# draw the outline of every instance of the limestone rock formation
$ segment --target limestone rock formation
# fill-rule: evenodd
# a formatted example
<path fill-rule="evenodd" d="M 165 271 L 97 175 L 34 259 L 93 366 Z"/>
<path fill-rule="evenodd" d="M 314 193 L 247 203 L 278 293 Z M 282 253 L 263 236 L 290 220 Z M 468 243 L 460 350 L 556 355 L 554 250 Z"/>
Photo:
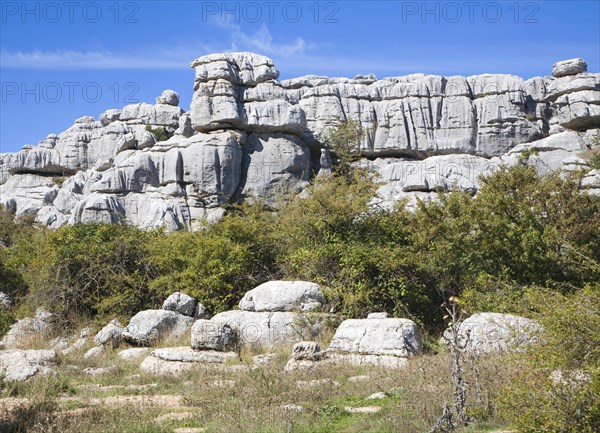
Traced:
<path fill-rule="evenodd" d="M 196 321 L 192 327 L 191 347 L 195 350 L 207 350 L 224 351 L 230 348 L 234 344 L 235 340 L 234 332 L 228 324 L 209 320 L 201 319 Z"/>
<path fill-rule="evenodd" d="M 64 132 L 49 135 L 36 146 L 25 146 L 20 152 L 0 154 L 0 204 L 21 216 L 28 215 L 51 227 L 90 222 L 127 223 L 143 228 L 198 229 L 222 217 L 227 204 L 257 197 L 271 202 L 282 192 L 301 193 L 311 178 L 331 172 L 331 160 L 324 137 L 328 128 L 348 119 L 359 123 L 364 133 L 360 147 L 362 162 L 378 174 L 381 185 L 373 205 L 391 208 L 399 199 L 408 198 L 410 207 L 416 199 L 433 199 L 439 190 L 457 188 L 476 193 L 479 175 L 493 170 L 501 163 L 514 164 L 521 152 L 529 148 L 546 149 L 530 161 L 542 170 L 586 169 L 585 161 L 577 160 L 579 153 L 586 149 L 589 132 L 600 127 L 600 73 L 589 73 L 584 59 L 571 59 L 554 64 L 551 76 L 525 79 L 512 75 L 485 74 L 468 77 L 417 74 L 379 79 L 372 75 L 338 78 L 312 75 L 279 81 L 279 72 L 270 58 L 246 52 L 207 55 L 189 64 L 195 71 L 193 98 L 188 113 L 179 107 L 179 95 L 167 89 L 156 99 L 156 104 L 141 103 L 104 111 L 97 120 L 88 116 L 80 117 Z"/>
<path fill-rule="evenodd" d="M 56 353 L 51 350 L 27 350 L 14 349 L 8 350 L 0 351 L 0 376 L 2 376 L 4 381 L 23 381 L 37 375 L 47 375 L 52 373 L 51 366 L 55 359 Z"/>
<path fill-rule="evenodd" d="M 310 282 L 300 281 L 269 281 L 247 292 L 242 299 L 239 304 L 241 310 L 258 312 L 295 311 L 308 311 L 317 310 L 323 307 L 325 299 L 321 292 L 319 285 Z"/>
<path fill-rule="evenodd" d="M 254 346 L 266 348 L 272 348 L 278 346 L 285 346 L 305 339 L 304 334 L 306 332 L 299 323 L 300 314 L 292 312 L 253 312 L 247 311 L 233 310 L 220 313 L 215 316 L 210 320 L 228 326 L 235 331 L 237 340 L 241 345 Z"/>
<path fill-rule="evenodd" d="M 146 357 L 140 365 L 141 369 L 146 372 L 158 375 L 175 375 L 180 374 L 195 368 L 208 367 L 224 367 L 228 362 L 239 359 L 238 355 L 233 352 L 205 351 L 195 351 L 188 347 L 176 347 L 172 348 L 167 348 L 157 349 L 151 352 L 150 356 Z"/>
<path fill-rule="evenodd" d="M 464 345 L 466 350 L 477 353 L 482 354 L 501 351 L 520 350 L 527 345 L 537 342 L 537 335 L 541 329 L 540 325 L 535 321 L 525 318 L 508 314 L 494 313 L 478 313 L 468 318 L 462 322 L 458 330 L 460 340 Z"/>
<path fill-rule="evenodd" d="M 415 323 L 408 319 L 390 318 L 381 319 L 375 318 L 367 319 L 351 319 L 343 321 L 336 331 L 328 349 L 330 351 L 345 352 L 372 355 L 387 355 L 403 357 L 420 353 L 422 349 L 422 344 L 418 328 Z"/>
<path fill-rule="evenodd" d="M 53 324 L 54 315 L 40 307 L 36 312 L 35 317 L 31 318 L 26 318 L 19 320 L 12 325 L 9 330 L 0 342 L 0 348 L 13 349 L 19 348 L 26 344 L 32 337 L 44 337 L 49 335 L 53 329 L 54 322 Z"/>
<path fill-rule="evenodd" d="M 122 333 L 124 329 L 118 319 L 113 319 L 95 335 L 94 340 L 97 346 L 102 346 L 108 345 L 114 347 L 118 347 L 121 342 L 122 337 Z"/>
<path fill-rule="evenodd" d="M 168 297 L 164 302 L 162 306 L 162 310 L 174 311 L 187 316 L 194 317 L 196 310 L 197 303 L 195 299 L 188 295 L 179 292 L 175 292 Z"/>
<path fill-rule="evenodd" d="M 138 313 L 132 318 L 127 326 L 122 333 L 123 339 L 132 344 L 140 346 L 149 346 L 162 339 L 178 338 L 184 335 L 190 328 L 193 322 L 192 318 L 173 311 L 161 310 L 146 310 Z"/>

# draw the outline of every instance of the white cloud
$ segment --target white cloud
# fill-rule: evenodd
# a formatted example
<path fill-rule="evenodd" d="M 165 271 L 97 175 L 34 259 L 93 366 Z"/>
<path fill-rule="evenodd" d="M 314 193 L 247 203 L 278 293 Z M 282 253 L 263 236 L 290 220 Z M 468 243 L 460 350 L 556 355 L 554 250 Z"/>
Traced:
<path fill-rule="evenodd" d="M 0 51 L 0 64 L 2 68 L 41 69 L 177 69 L 186 68 L 190 61 L 202 55 L 216 52 L 253 51 L 269 56 L 289 58 L 290 57 L 304 57 L 309 49 L 317 46 L 308 43 L 299 36 L 288 43 L 281 43 L 275 42 L 268 28 L 264 25 L 257 31 L 253 33 L 244 32 L 238 25 L 216 22 L 212 23 L 225 30 L 228 36 L 217 43 L 209 43 L 194 41 L 187 41 L 184 45 L 172 46 L 148 47 L 132 52 L 101 50 L 90 50 L 14 51 L 4 50 Z"/>
<path fill-rule="evenodd" d="M 147 53 L 117 53 L 109 51 L 79 51 L 71 50 L 37 51 L 26 52 L 20 51 L 9 51 L 1 50 L 0 55 L 0 65 L 4 68 L 47 69 L 179 69 L 186 66 L 189 59 L 182 59 L 164 52 L 151 54 Z"/>
<path fill-rule="evenodd" d="M 220 26 L 228 30 L 231 40 L 231 49 L 227 51 L 255 51 L 265 55 L 286 57 L 305 56 L 309 50 L 316 48 L 317 44 L 307 43 L 303 38 L 298 37 L 291 41 L 286 43 L 275 43 L 269 29 L 263 24 L 255 33 L 248 33 L 243 31 L 240 26 L 227 22 L 214 21 Z"/>

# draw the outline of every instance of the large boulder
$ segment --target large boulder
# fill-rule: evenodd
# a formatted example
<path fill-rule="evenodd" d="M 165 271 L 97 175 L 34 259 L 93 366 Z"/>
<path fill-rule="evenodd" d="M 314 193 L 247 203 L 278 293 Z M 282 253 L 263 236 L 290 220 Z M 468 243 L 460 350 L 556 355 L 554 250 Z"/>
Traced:
<path fill-rule="evenodd" d="M 191 348 L 197 350 L 207 350 L 224 351 L 232 346 L 235 341 L 235 336 L 233 331 L 229 325 L 225 323 L 202 319 L 196 321 L 192 327 Z"/>
<path fill-rule="evenodd" d="M 51 375 L 53 371 L 50 367 L 56 357 L 56 353 L 51 350 L 24 350 L 14 349 L 10 350 L 0 351 L 0 376 L 3 376 L 3 381 L 23 381 L 37 375 Z"/>
<path fill-rule="evenodd" d="M 149 346 L 163 339 L 167 339 L 178 338 L 184 335 L 190 328 L 193 322 L 192 318 L 173 311 L 161 310 L 146 310 L 138 313 L 132 318 L 127 326 L 122 333 L 123 339 L 132 344 L 140 346 Z"/>
<path fill-rule="evenodd" d="M 179 104 L 179 97 L 178 93 L 172 90 L 167 89 L 162 92 L 161 96 L 157 97 L 156 99 L 156 103 L 159 104 L 164 104 L 174 106 L 178 106 Z"/>
<path fill-rule="evenodd" d="M 343 321 L 336 331 L 328 349 L 335 352 L 375 355 L 388 355 L 400 357 L 405 357 L 420 353 L 422 349 L 422 343 L 418 328 L 414 322 L 408 319 L 392 318 L 379 319 L 373 318 L 369 319 L 351 319 Z"/>
<path fill-rule="evenodd" d="M 187 316 L 193 317 L 196 312 L 196 307 L 197 303 L 195 299 L 188 295 L 184 294 L 180 292 L 175 292 L 168 297 L 164 302 L 162 306 L 162 310 L 174 311 Z"/>
<path fill-rule="evenodd" d="M 44 337 L 49 335 L 52 331 L 54 327 L 53 325 L 54 315 L 42 308 L 39 308 L 36 312 L 35 318 L 26 318 L 19 320 L 12 325 L 4 337 L 0 342 L 0 346 L 8 349 L 21 347 L 27 343 L 32 337 Z"/>
<path fill-rule="evenodd" d="M 144 371 L 152 374 L 161 375 L 177 375 L 188 371 L 195 368 L 207 367 L 212 368 L 225 367 L 227 363 L 239 359 L 238 355 L 234 352 L 206 351 L 195 351 L 188 347 L 175 347 L 154 350 L 151 354 L 142 361 L 140 368 Z"/>
<path fill-rule="evenodd" d="M 217 314 L 210 320 L 227 325 L 235 331 L 237 342 L 242 345 L 266 348 L 272 348 L 276 346 L 286 346 L 306 339 L 313 336 L 318 333 L 318 329 L 307 329 L 301 322 L 302 315 L 292 312 L 255 312 L 234 310 Z"/>
<path fill-rule="evenodd" d="M 117 347 L 120 345 L 122 337 L 122 333 L 124 329 L 118 319 L 113 319 L 95 335 L 94 340 L 97 346 L 102 346 L 109 345 L 113 347 Z"/>
<path fill-rule="evenodd" d="M 579 74 L 587 71 L 587 63 L 581 58 L 575 58 L 567 60 L 561 61 L 554 64 L 552 70 L 552 75 L 557 78 L 560 77 Z"/>
<path fill-rule="evenodd" d="M 311 311 L 320 309 L 323 305 L 325 301 L 318 284 L 302 281 L 269 281 L 247 292 L 239 303 L 240 309 L 247 311 L 262 312 L 291 311 Z"/>
<path fill-rule="evenodd" d="M 466 350 L 475 353 L 484 354 L 501 351 L 521 350 L 526 346 L 538 341 L 537 336 L 541 329 L 540 325 L 536 322 L 530 319 L 514 315 L 488 312 L 489 313 L 479 313 L 471 316 L 462 322 L 458 330 L 459 336 L 459 342 L 464 346 Z"/>

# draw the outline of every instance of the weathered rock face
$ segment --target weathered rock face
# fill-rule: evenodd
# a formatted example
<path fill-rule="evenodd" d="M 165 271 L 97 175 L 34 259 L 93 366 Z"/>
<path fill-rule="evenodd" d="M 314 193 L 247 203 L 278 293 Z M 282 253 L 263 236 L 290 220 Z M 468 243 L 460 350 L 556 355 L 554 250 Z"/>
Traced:
<path fill-rule="evenodd" d="M 269 281 L 246 293 L 239 304 L 241 310 L 258 312 L 295 311 L 307 311 L 318 310 L 323 306 L 325 299 L 321 292 L 319 285 L 310 282 L 300 281 Z"/>
<path fill-rule="evenodd" d="M 226 363 L 233 360 L 239 359 L 238 355 L 234 352 L 204 351 L 195 351 L 188 347 L 175 347 L 171 348 L 156 349 L 147 357 L 141 363 L 140 368 L 149 373 L 160 375 L 175 375 L 180 374 L 195 368 L 225 367 Z"/>
<path fill-rule="evenodd" d="M 184 315 L 192 317 L 195 315 L 197 303 L 195 299 L 188 295 L 179 292 L 175 292 L 168 297 L 164 302 L 162 306 L 162 310 L 174 311 Z"/>
<path fill-rule="evenodd" d="M 53 329 L 53 314 L 39 307 L 34 318 L 26 318 L 19 320 L 13 324 L 9 330 L 0 342 L 0 347 L 10 349 L 15 349 L 21 347 L 34 337 L 44 337 L 49 335 Z"/>
<path fill-rule="evenodd" d="M 483 354 L 500 351 L 521 350 L 527 345 L 537 342 L 537 335 L 541 329 L 540 325 L 535 321 L 521 317 L 507 314 L 495 313 L 480 313 L 472 316 L 463 321 L 458 330 L 459 338 L 467 351 Z"/>
<path fill-rule="evenodd" d="M 122 337 L 122 333 L 124 329 L 118 319 L 113 319 L 104 327 L 98 332 L 94 338 L 94 342 L 95 342 L 97 346 L 102 346 L 108 345 L 114 347 L 118 347 L 121 342 Z"/>
<path fill-rule="evenodd" d="M 192 328 L 191 348 L 197 350 L 209 350 L 224 351 L 230 348 L 235 342 L 235 338 L 233 330 L 228 324 L 209 320 L 202 319 L 195 322 Z"/>
<path fill-rule="evenodd" d="M 52 373 L 51 366 L 57 354 L 51 350 L 24 350 L 14 349 L 10 350 L 0 351 L 0 373 L 4 381 L 24 381 L 36 375 L 47 375 Z"/>
<path fill-rule="evenodd" d="M 576 75 L 587 71 L 587 63 L 583 59 L 579 58 L 576 58 L 558 62 L 553 65 L 552 72 L 553 77 L 561 77 L 571 75 Z"/>
<path fill-rule="evenodd" d="M 309 334 L 319 331 L 316 329 L 307 329 L 300 323 L 301 315 L 293 312 L 253 312 L 247 311 L 233 310 L 220 313 L 214 316 L 211 321 L 227 325 L 234 330 L 237 342 L 242 345 L 267 348 L 290 345 L 314 336 Z"/>
<path fill-rule="evenodd" d="M 360 152 L 372 161 L 362 160 L 381 176 L 377 204 L 388 208 L 403 197 L 429 199 L 440 189 L 458 188 L 475 192 L 478 187 L 478 175 L 494 169 L 501 162 L 513 163 L 518 149 L 547 147 L 546 139 L 567 132 L 569 144 L 600 125 L 600 73 L 588 73 L 585 60 L 573 59 L 554 64 L 552 77 L 536 77 L 526 80 L 512 75 L 442 76 L 419 74 L 379 79 L 371 75 L 351 79 L 308 76 L 278 82 L 279 73 L 271 59 L 254 53 L 228 53 L 204 56 L 190 63 L 195 70 L 193 97 L 189 113 L 178 107 L 179 97 L 173 90 L 165 90 L 153 104 L 142 103 L 105 111 L 97 120 L 88 116 L 77 119 L 72 127 L 59 134 L 51 134 L 36 147 L 27 146 L 21 152 L 0 154 L 0 204 L 16 212 L 17 216 L 30 215 L 49 227 L 88 222 L 129 223 L 143 228 L 196 229 L 223 216 L 223 205 L 253 197 L 272 200 L 283 191 L 300 192 L 311 178 L 331 170 L 330 157 L 324 150 L 323 132 L 340 121 L 353 120 L 360 124 L 364 132 Z M 560 169 L 586 147 L 581 139 L 578 146 L 545 151 L 543 160 L 535 162 L 544 169 Z"/>
<path fill-rule="evenodd" d="M 368 319 L 353 319 L 345 320 L 337 329 L 328 349 L 329 351 L 372 355 L 387 355 L 403 357 L 420 353 L 423 350 L 419 331 L 415 323 L 408 319 L 388 318 L 382 319 L 370 318 Z"/>
<path fill-rule="evenodd" d="M 122 333 L 124 340 L 135 345 L 144 346 L 149 346 L 162 339 L 178 338 L 184 335 L 190 328 L 193 322 L 192 318 L 173 311 L 161 310 L 146 310 L 138 313 L 132 318 L 127 326 Z"/>

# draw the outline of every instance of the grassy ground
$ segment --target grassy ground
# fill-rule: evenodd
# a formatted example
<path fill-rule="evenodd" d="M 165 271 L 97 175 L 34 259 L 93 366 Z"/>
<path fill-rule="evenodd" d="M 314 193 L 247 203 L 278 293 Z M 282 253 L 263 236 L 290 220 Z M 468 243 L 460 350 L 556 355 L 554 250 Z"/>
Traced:
<path fill-rule="evenodd" d="M 451 398 L 448 355 L 444 353 L 426 355 L 412 359 L 407 369 L 397 370 L 343 366 L 325 366 L 311 371 L 283 372 L 290 350 L 279 351 L 273 363 L 251 370 L 234 372 L 200 368 L 177 377 L 161 377 L 147 374 L 138 369 L 139 362 L 122 361 L 112 349 L 94 360 L 83 360 L 83 350 L 60 357 L 56 376 L 38 377 L 24 383 L 7 383 L 0 390 L 0 418 L 11 422 L 0 425 L 0 431 L 15 432 L 47 432 L 76 433 L 117 432 L 121 433 L 148 432 L 171 432 L 184 427 L 205 428 L 207 433 L 283 433 L 384 432 L 420 433 L 428 431 L 439 415 L 445 401 Z M 502 428 L 502 421 L 489 415 L 486 395 L 476 415 L 478 420 L 463 433 L 488 432 Z M 496 360 L 489 359 L 480 364 L 481 376 L 494 379 L 484 386 L 492 390 L 507 377 Z M 84 373 L 83 368 L 116 365 L 116 370 L 102 376 L 92 377 Z M 349 413 L 347 409 L 374 406 L 381 408 L 377 413 Z M 375 392 L 384 392 L 388 397 L 378 400 L 366 399 Z M 158 418 L 171 413 L 183 413 L 180 419 Z M 321 384 L 310 386 L 297 381 L 322 380 Z M 302 406 L 302 411 L 287 410 L 284 405 Z M 242 353 L 242 360 L 249 364 L 252 353 Z"/>

